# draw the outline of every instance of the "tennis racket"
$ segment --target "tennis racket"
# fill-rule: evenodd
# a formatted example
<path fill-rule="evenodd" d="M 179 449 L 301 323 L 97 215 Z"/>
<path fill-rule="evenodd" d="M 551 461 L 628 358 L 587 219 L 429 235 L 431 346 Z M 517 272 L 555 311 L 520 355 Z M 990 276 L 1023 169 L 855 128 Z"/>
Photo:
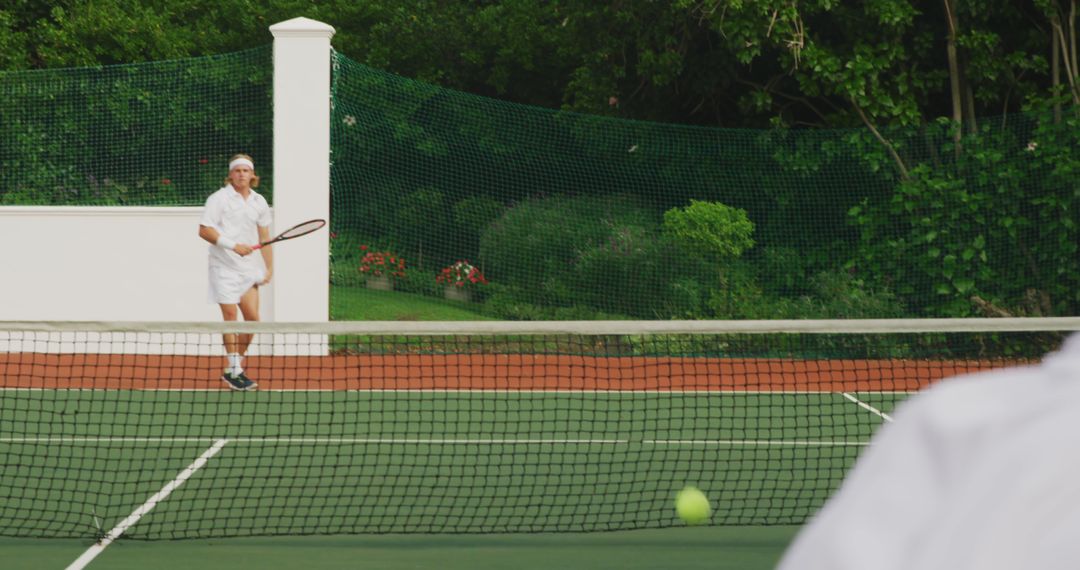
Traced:
<path fill-rule="evenodd" d="M 299 237 L 309 234 L 325 226 L 327 221 L 321 219 L 313 219 L 294 226 L 282 232 L 269 241 L 256 245 L 251 248 L 256 250 L 274 243 Z"/>

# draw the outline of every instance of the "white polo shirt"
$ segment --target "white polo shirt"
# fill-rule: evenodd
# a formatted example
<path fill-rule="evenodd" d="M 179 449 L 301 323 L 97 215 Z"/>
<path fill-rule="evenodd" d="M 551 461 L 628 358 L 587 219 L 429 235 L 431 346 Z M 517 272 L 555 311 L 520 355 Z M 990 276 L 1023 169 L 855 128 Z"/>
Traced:
<path fill-rule="evenodd" d="M 222 235 L 240 243 L 251 245 L 259 242 L 258 227 L 269 227 L 271 220 L 270 209 L 265 199 L 252 190 L 245 200 L 230 184 L 214 193 L 207 199 L 200 224 L 213 228 Z M 208 286 L 207 302 L 222 304 L 237 304 L 248 290 L 265 280 L 266 268 L 261 255 L 254 253 L 242 256 L 211 244 L 209 248 Z"/>
<path fill-rule="evenodd" d="M 848 570 L 868 568 L 876 570 L 1011 570 L 1019 568 L 1058 569 L 1077 568 L 1080 559 L 1080 334 L 1073 334 L 1060 349 L 1038 365 L 987 372 L 944 381 L 911 398 L 897 408 L 893 423 L 882 426 L 836 493 L 799 534 L 778 566 L 779 570 Z"/>
<path fill-rule="evenodd" d="M 251 245 L 259 243 L 258 227 L 269 227 L 272 221 L 270 209 L 265 199 L 252 189 L 246 199 L 229 184 L 208 196 L 199 225 L 215 228 L 220 234 L 239 243 Z M 208 249 L 211 266 L 243 272 L 249 272 L 253 266 L 260 264 L 260 256 L 255 254 L 243 256 L 216 246 L 212 245 Z"/>

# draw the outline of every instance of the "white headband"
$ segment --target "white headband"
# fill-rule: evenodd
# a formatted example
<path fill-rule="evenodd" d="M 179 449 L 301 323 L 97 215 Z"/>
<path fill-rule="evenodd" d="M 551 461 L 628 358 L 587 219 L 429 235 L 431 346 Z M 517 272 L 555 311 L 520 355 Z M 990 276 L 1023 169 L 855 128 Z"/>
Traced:
<path fill-rule="evenodd" d="M 253 162 L 251 160 L 244 158 L 237 158 L 229 163 L 229 171 L 231 171 L 238 166 L 246 166 L 253 170 L 254 168 Z"/>

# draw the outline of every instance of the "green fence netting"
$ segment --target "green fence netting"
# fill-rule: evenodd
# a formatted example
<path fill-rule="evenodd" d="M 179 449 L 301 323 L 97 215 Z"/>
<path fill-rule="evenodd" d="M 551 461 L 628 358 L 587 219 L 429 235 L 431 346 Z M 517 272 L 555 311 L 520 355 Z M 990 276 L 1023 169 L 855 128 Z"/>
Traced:
<path fill-rule="evenodd" d="M 373 303 L 371 296 L 347 294 L 367 286 L 454 300 L 481 314 L 501 319 L 840 318 L 919 316 L 1072 315 L 1080 306 L 1076 225 L 1080 206 L 1080 128 L 1075 114 L 1030 113 L 986 119 L 957 145 L 948 121 L 911 129 L 882 129 L 880 138 L 867 128 L 840 130 L 755 130 L 704 128 L 613 119 L 519 105 L 458 92 L 377 71 L 336 53 L 334 61 L 332 132 L 333 307 L 339 319 L 355 311 L 348 303 Z"/>
<path fill-rule="evenodd" d="M 254 156 L 262 181 L 260 192 L 270 195 L 272 167 L 272 47 L 266 46 L 219 56 L 101 67 L 9 72 L 0 72 L 0 205 L 59 205 L 198 206 L 222 184 L 230 155 L 241 152 Z"/>
<path fill-rule="evenodd" d="M 1080 215 L 1080 123 L 1073 108 L 1056 115 L 1049 109 L 983 119 L 957 142 L 948 120 L 908 129 L 791 130 L 715 129 L 612 119 L 525 106 L 465 94 L 381 72 L 334 53 L 332 125 L 332 317 L 354 318 L 356 305 L 377 302 L 368 288 L 387 288 L 501 319 L 840 318 L 919 316 L 1076 315 L 1080 306 L 1080 276 L 1077 225 Z M 224 161 L 236 151 L 254 155 L 263 183 L 259 190 L 272 198 L 272 48 L 267 46 L 221 56 L 108 67 L 0 73 L 0 205 L 198 205 L 222 183 Z"/>

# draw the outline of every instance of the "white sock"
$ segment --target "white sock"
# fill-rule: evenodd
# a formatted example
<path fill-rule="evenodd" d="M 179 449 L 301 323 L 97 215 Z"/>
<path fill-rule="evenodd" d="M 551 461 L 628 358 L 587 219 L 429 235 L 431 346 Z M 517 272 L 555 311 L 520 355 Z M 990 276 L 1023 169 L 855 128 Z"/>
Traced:
<path fill-rule="evenodd" d="M 234 376 L 243 373 L 243 369 L 241 364 L 243 356 L 237 353 L 230 353 L 227 358 L 229 363 L 228 372 Z"/>

